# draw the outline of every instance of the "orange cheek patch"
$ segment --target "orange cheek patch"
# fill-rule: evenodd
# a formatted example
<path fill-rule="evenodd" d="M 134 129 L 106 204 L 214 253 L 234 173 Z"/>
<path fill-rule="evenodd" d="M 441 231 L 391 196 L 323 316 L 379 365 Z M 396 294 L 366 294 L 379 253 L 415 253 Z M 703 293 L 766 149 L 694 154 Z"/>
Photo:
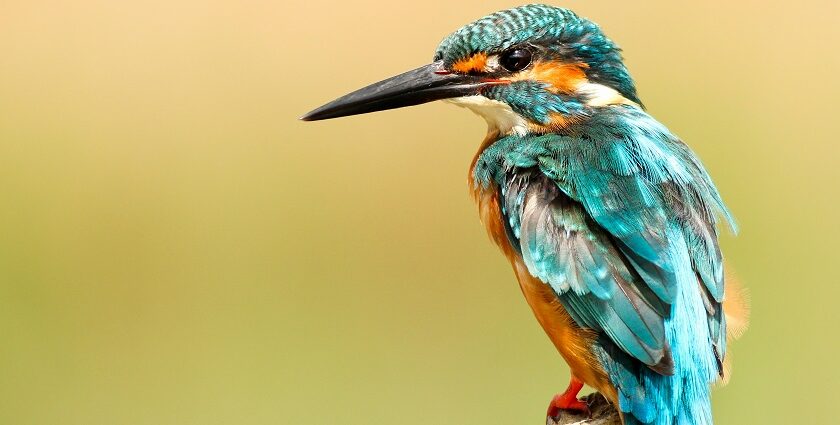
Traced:
<path fill-rule="evenodd" d="M 526 80 L 543 82 L 549 84 L 557 92 L 568 93 L 572 93 L 576 91 L 577 87 L 587 81 L 585 70 L 589 65 L 582 63 L 542 62 L 538 62 L 526 70 L 521 72 L 513 77 L 511 81 L 519 81 Z"/>
<path fill-rule="evenodd" d="M 487 55 L 484 53 L 478 53 L 470 57 L 461 60 L 452 65 L 452 69 L 457 72 L 463 73 L 478 72 L 485 72 L 487 61 Z"/>

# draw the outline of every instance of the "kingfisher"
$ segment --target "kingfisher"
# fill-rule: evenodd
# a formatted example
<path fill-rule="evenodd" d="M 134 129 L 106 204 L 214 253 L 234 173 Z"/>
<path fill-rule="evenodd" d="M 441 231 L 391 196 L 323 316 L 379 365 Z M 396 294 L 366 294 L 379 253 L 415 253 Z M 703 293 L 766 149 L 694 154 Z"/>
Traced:
<path fill-rule="evenodd" d="M 554 418 L 561 410 L 586 412 L 589 406 L 577 397 L 584 383 L 600 391 L 617 409 L 623 424 L 690 425 L 712 424 L 711 388 L 728 377 L 727 342 L 741 334 L 746 324 L 746 309 L 741 292 L 725 272 L 718 240 L 718 221 L 725 222 L 736 232 L 734 220 L 705 168 L 690 148 L 645 110 L 618 47 L 596 24 L 564 8 L 533 4 L 492 13 L 453 32 L 439 44 L 429 64 L 352 92 L 312 111 L 300 119 L 310 121 L 367 113 L 442 100 L 470 109 L 485 119 L 489 129 L 471 164 L 468 178 L 482 221 L 496 245 L 509 260 L 528 305 L 572 372 L 567 390 L 551 399 L 547 415 Z"/>

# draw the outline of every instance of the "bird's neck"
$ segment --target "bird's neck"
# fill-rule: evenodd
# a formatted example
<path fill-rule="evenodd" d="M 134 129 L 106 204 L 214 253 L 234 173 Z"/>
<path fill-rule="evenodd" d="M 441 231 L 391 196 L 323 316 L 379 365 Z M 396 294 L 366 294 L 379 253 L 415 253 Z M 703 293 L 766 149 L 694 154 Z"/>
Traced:
<path fill-rule="evenodd" d="M 483 95 L 461 97 L 446 100 L 450 103 L 469 109 L 486 120 L 488 126 L 488 135 L 496 133 L 500 137 L 513 135 L 520 136 L 563 132 L 570 127 L 584 124 L 587 119 L 605 108 L 616 106 L 629 106 L 641 109 L 640 105 L 626 98 L 614 89 L 597 83 L 586 82 L 577 86 L 574 93 L 566 94 L 541 91 L 539 99 L 522 99 L 520 95 L 507 97 L 505 92 L 497 92 L 489 91 Z M 497 90 L 506 90 L 503 86 Z"/>
<path fill-rule="evenodd" d="M 541 127 L 534 131 L 535 126 L 529 126 L 524 134 L 520 135 L 513 130 L 503 134 L 498 127 L 491 126 L 472 162 L 470 169 L 470 184 L 477 199 L 483 191 L 493 191 L 505 172 L 511 168 L 526 168 L 542 166 L 545 161 L 555 162 L 563 160 L 564 152 L 576 149 L 586 149 L 591 143 L 605 137 L 618 137 L 622 139 L 641 139 L 645 146 L 651 145 L 648 149 L 666 156 L 678 155 L 681 151 L 677 140 L 668 130 L 635 104 L 621 104 L 592 107 L 583 118 L 559 128 L 549 128 Z M 551 146 L 564 146 L 563 152 L 551 150 Z"/>

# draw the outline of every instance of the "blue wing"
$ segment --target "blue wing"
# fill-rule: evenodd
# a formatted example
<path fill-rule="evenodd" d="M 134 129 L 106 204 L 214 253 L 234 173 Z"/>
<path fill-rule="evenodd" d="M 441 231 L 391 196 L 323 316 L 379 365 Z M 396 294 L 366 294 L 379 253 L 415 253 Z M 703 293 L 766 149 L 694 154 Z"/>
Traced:
<path fill-rule="evenodd" d="M 508 174 L 501 192 L 504 199 L 504 214 L 509 220 L 511 241 L 519 250 L 531 274 L 550 285 L 568 312 L 580 326 L 601 330 L 623 350 L 642 362 L 663 373 L 671 373 L 672 362 L 664 330 L 664 319 L 668 313 L 668 305 L 648 287 L 623 254 L 614 238 L 597 223 L 580 204 L 563 193 L 555 182 L 536 169 L 521 170 Z"/>
<path fill-rule="evenodd" d="M 498 185 L 502 195 L 503 213 L 508 221 L 512 244 L 519 249 L 530 272 L 551 286 L 580 325 L 603 330 L 620 349 L 651 367 L 669 360 L 661 323 L 668 315 L 668 306 L 674 302 L 678 282 L 696 282 L 707 313 L 710 338 L 718 360 L 723 358 L 725 347 L 725 326 L 720 304 L 723 297 L 723 265 L 717 242 L 715 210 L 721 210 L 729 218 L 717 191 L 700 163 L 685 145 L 643 111 L 629 107 L 618 114 L 594 114 L 584 133 L 502 138 L 480 156 L 475 171 L 475 181 Z"/>
<path fill-rule="evenodd" d="M 476 183 L 499 188 L 501 206 L 511 244 L 518 249 L 529 272 L 551 286 L 561 303 L 580 326 L 600 330 L 601 336 L 593 348 L 618 391 L 620 408 L 643 422 L 688 417 L 711 419 L 708 386 L 722 370 L 721 365 L 725 350 L 725 324 L 721 304 L 723 297 L 723 265 L 717 241 L 716 212 L 720 211 L 733 224 L 713 184 L 695 155 L 678 139 L 643 111 L 629 106 L 591 115 L 584 130 L 538 136 L 509 136 L 498 140 L 481 154 L 474 169 Z"/>

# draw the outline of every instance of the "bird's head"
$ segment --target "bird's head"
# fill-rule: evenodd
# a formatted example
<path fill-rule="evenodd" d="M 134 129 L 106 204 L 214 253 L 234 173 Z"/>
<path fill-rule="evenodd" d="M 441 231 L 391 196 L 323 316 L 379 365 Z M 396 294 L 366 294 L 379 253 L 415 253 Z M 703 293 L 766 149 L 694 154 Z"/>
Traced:
<path fill-rule="evenodd" d="M 639 104 L 634 84 L 623 62 L 618 46 L 605 36 L 597 25 L 565 9 L 542 5 L 528 5 L 494 13 L 469 24 L 449 35 L 438 46 L 432 63 L 374 84 L 337 99 L 305 115 L 302 120 L 319 120 L 409 106 L 437 100 L 446 100 L 469 108 L 485 118 L 492 129 L 504 134 L 542 133 L 556 130 L 586 118 L 595 108 L 615 104 Z"/>

